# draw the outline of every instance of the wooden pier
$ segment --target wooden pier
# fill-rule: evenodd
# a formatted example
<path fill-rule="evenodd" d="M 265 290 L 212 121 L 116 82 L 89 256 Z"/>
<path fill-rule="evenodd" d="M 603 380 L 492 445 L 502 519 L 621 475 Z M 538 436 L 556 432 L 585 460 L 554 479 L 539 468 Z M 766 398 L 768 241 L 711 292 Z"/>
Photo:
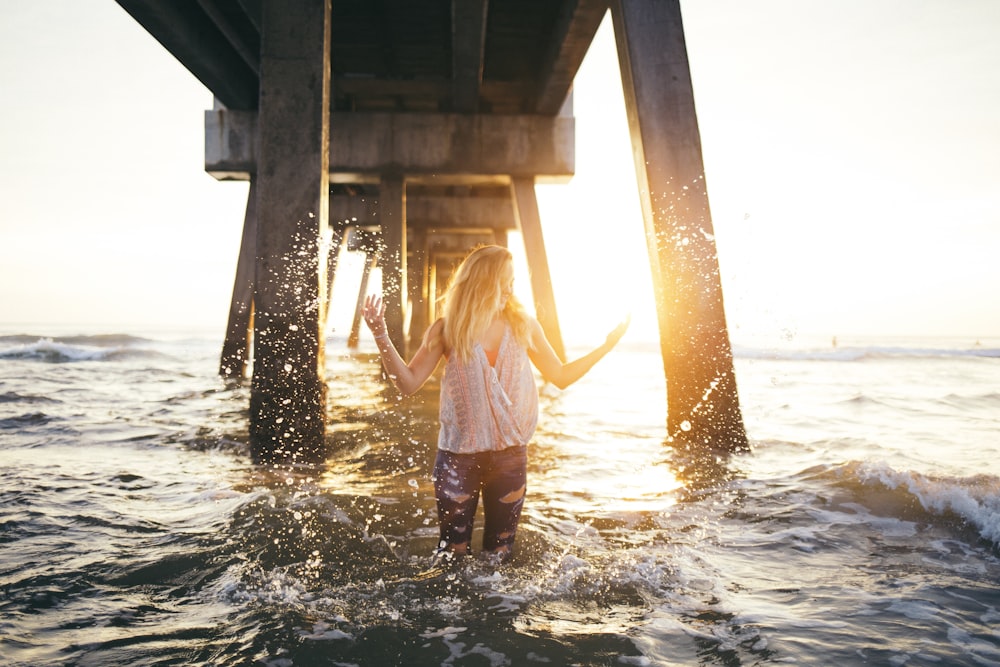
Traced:
<path fill-rule="evenodd" d="M 220 372 L 241 379 L 253 346 L 249 433 L 255 457 L 262 462 L 312 461 L 324 457 L 327 412 L 324 351 L 328 298 L 342 244 L 366 254 L 365 281 L 376 261 L 382 270 L 389 336 L 404 352 L 434 318 L 434 303 L 456 258 L 478 242 L 507 243 L 508 232 L 518 230 L 524 241 L 536 314 L 560 355 L 563 348 L 534 187 L 537 182 L 565 182 L 573 176 L 575 133 L 571 93 L 573 79 L 601 21 L 612 12 L 654 283 L 667 392 L 666 432 L 680 444 L 728 451 L 746 447 L 724 310 L 679 0 L 409 0 L 116 0 L 129 13 L 215 94 L 217 104 L 205 114 L 206 171 L 221 180 L 249 180 L 250 191 Z"/>

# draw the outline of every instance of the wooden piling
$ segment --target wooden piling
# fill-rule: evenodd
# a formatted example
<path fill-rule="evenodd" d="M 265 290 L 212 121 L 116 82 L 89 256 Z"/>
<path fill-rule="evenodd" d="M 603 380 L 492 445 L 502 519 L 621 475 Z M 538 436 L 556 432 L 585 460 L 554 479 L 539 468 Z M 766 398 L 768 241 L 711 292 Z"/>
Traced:
<path fill-rule="evenodd" d="M 350 331 L 347 342 L 348 348 L 355 348 L 359 345 L 360 331 L 360 325 L 363 314 L 364 303 L 366 298 L 369 280 L 371 271 L 377 266 L 378 260 L 378 255 L 376 251 L 372 250 L 367 250 L 365 260 Z"/>
<path fill-rule="evenodd" d="M 325 316 L 329 315 L 333 293 L 333 288 L 342 248 L 346 241 L 347 232 L 348 228 L 346 222 L 338 220 L 336 223 L 330 222 L 330 232 L 329 246 L 327 254 L 327 268 L 326 272 L 327 276 L 326 289 L 327 298 L 326 303 Z M 322 325 L 324 331 L 328 330 L 325 320 Z"/>
<path fill-rule="evenodd" d="M 379 200 L 379 219 L 382 240 L 384 247 L 380 254 L 380 263 L 382 267 L 382 294 L 386 305 L 385 316 L 387 332 L 396 348 L 405 356 L 408 342 L 405 327 L 405 316 L 408 292 L 407 287 L 407 248 L 405 179 L 400 175 L 384 175 L 381 182 Z"/>
<path fill-rule="evenodd" d="M 408 310 L 409 316 L 408 335 L 410 340 L 420 340 L 424 332 L 430 323 L 431 305 L 428 301 L 427 279 L 428 275 L 427 246 L 427 227 L 410 225 L 408 212 L 407 231 L 408 243 Z"/>
<path fill-rule="evenodd" d="M 661 349 L 667 385 L 667 436 L 675 442 L 701 448 L 733 450 L 748 447 L 740 409 L 723 303 L 722 292 L 679 0 L 612 0 L 611 6 L 644 219 L 658 315 Z"/>
<path fill-rule="evenodd" d="M 257 190 L 255 180 L 251 177 L 241 241 L 225 338 L 221 355 L 219 372 L 222 377 L 232 380 L 241 381 L 246 377 L 248 361 L 252 349 L 254 276 L 256 257 L 257 218 L 256 205 Z"/>
<path fill-rule="evenodd" d="M 514 202 L 515 218 L 523 237 L 529 270 L 532 291 L 537 318 L 554 350 L 561 359 L 565 361 L 566 356 L 557 314 L 554 295 L 542 231 L 533 178 L 527 177 L 513 177 L 511 189 Z"/>
<path fill-rule="evenodd" d="M 326 307 L 326 258 L 321 245 L 328 222 L 329 175 L 330 51 L 330 0 L 286 0 L 281 3 L 264 2 L 261 41 L 258 180 L 258 224 L 255 282 L 254 368 L 250 400 L 250 440 L 255 459 L 264 462 L 300 462 L 320 459 L 324 450 L 326 391 L 324 376 L 324 311 Z"/>

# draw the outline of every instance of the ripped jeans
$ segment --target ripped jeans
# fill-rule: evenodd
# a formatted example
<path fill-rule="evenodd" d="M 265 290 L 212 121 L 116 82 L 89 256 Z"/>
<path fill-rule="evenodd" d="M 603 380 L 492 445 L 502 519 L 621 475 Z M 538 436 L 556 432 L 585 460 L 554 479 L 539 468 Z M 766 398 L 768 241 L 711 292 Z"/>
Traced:
<path fill-rule="evenodd" d="M 440 548 L 461 554 L 469 552 L 474 519 L 480 495 L 482 494 L 485 518 L 482 545 L 483 551 L 508 555 L 512 549 L 526 490 L 526 447 L 520 446 L 497 451 L 461 454 L 438 450 L 433 476 L 440 526 Z"/>

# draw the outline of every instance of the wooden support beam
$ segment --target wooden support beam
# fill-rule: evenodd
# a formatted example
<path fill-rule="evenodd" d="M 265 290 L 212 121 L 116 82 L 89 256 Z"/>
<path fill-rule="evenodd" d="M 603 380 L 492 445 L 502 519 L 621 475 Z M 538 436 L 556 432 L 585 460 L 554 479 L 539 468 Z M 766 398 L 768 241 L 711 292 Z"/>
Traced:
<path fill-rule="evenodd" d="M 513 206 L 508 192 L 505 196 L 487 197 L 407 196 L 407 222 L 414 225 L 431 226 L 442 231 L 449 227 L 461 228 L 480 227 L 516 229 Z"/>
<path fill-rule="evenodd" d="M 303 462 L 322 459 L 325 448 L 326 388 L 324 376 L 324 313 L 326 306 L 326 257 L 321 246 L 328 222 L 329 167 L 330 16 L 332 0 L 288 0 L 264 3 L 261 57 L 261 94 L 259 119 L 258 224 L 255 282 L 254 368 L 250 399 L 250 443 L 255 460 L 268 463 Z"/>
<path fill-rule="evenodd" d="M 330 309 L 333 293 L 333 287 L 339 261 L 341 250 L 346 241 L 348 226 L 344 221 L 333 222 L 332 219 L 329 225 L 330 232 L 329 245 L 327 257 L 327 284 L 326 288 L 327 300 L 327 306 L 324 315 L 328 315 Z M 328 327 L 324 320 L 323 326 L 324 332 Z"/>
<path fill-rule="evenodd" d="M 533 178 L 514 177 L 512 181 L 512 194 L 517 220 L 524 242 L 536 312 L 536 316 L 553 348 L 561 359 L 566 360 L 566 355 L 558 320 L 554 295 L 544 242 Z"/>
<path fill-rule="evenodd" d="M 408 292 L 407 288 L 406 215 L 405 179 L 398 175 L 387 175 L 382 178 L 379 202 L 379 220 L 384 248 L 380 254 L 380 263 L 382 267 L 382 293 L 386 306 L 385 319 L 388 333 L 394 345 L 405 357 L 408 343 L 405 324 Z"/>
<path fill-rule="evenodd" d="M 548 40 L 544 64 L 540 69 L 541 74 L 534 102 L 534 113 L 553 115 L 559 113 L 568 97 L 576 74 L 589 47 L 607 11 L 607 0 L 562 0 L 560 11 L 552 38 Z"/>
<path fill-rule="evenodd" d="M 427 244 L 428 230 L 426 226 L 417 227 L 410 224 L 409 209 L 407 215 L 408 281 L 408 306 L 409 320 L 408 331 L 409 339 L 414 341 L 421 340 L 425 329 L 430 325 L 431 306 L 427 298 L 426 280 L 427 276 Z"/>
<path fill-rule="evenodd" d="M 350 331 L 347 342 L 348 348 L 355 348 L 359 345 L 360 329 L 360 324 L 362 316 L 362 312 L 367 293 L 369 280 L 371 271 L 378 265 L 378 254 L 374 251 L 367 251 L 354 312 Z"/>
<path fill-rule="evenodd" d="M 237 265 L 225 339 L 221 355 L 219 372 L 222 377 L 239 381 L 246 377 L 248 359 L 251 353 L 253 318 L 253 298 L 257 227 L 256 199 L 257 191 L 255 181 L 251 180 Z"/>
<path fill-rule="evenodd" d="M 449 227 L 462 228 L 475 227 L 480 228 L 517 229 L 508 185 L 503 196 L 475 197 L 423 195 L 415 195 L 407 191 L 407 227 L 432 227 L 443 230 Z M 365 225 L 377 224 L 377 210 L 378 195 L 363 196 L 332 195 L 330 221 L 342 221 L 350 224 Z"/>
<path fill-rule="evenodd" d="M 334 80 L 335 95 L 342 98 L 351 98 L 352 108 L 358 112 L 384 111 L 384 108 L 375 106 L 378 100 L 421 100 L 434 107 L 430 112 L 437 112 L 441 106 L 440 101 L 451 99 L 455 94 L 454 83 L 443 78 L 417 79 L 380 78 L 369 76 L 341 76 Z M 519 107 L 507 109 L 514 101 L 530 96 L 537 87 L 525 80 L 481 80 L 478 93 L 479 106 L 492 108 L 495 113 L 520 113 L 524 110 Z"/>
<path fill-rule="evenodd" d="M 478 111 L 480 93 L 482 82 L 488 0 L 452 0 L 452 97 L 454 111 L 461 113 L 473 113 Z"/>
<path fill-rule="evenodd" d="M 242 9 L 253 26 L 260 32 L 263 12 L 262 6 L 263 0 L 236 0 L 236 2 Z"/>
<path fill-rule="evenodd" d="M 259 75 L 259 27 L 254 25 L 252 19 L 248 17 L 243 7 L 234 6 L 231 1 L 227 2 L 220 0 L 196 0 L 199 6 L 212 21 L 255 75 Z"/>
<path fill-rule="evenodd" d="M 717 257 L 679 0 L 613 0 L 611 5 L 654 286 L 667 391 L 667 433 L 676 442 L 701 448 L 734 450 L 747 447 L 747 441 L 739 406 L 730 342 L 727 331 Z"/>

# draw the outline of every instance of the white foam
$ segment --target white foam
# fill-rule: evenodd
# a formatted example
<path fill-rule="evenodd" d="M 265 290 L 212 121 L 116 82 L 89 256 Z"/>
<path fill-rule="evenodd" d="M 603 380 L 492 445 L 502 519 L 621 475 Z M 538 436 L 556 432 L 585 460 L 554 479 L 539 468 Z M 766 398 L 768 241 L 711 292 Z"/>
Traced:
<path fill-rule="evenodd" d="M 331 626 L 327 623 L 323 621 L 317 621 L 314 625 L 311 633 L 300 635 L 305 639 L 325 641 L 336 640 L 353 640 L 354 636 Z"/>
<path fill-rule="evenodd" d="M 475 644 L 472 648 L 465 650 L 466 644 L 463 642 L 450 641 L 447 637 L 443 637 L 442 640 L 449 650 L 451 654 L 440 664 L 445 665 L 455 664 L 455 661 L 471 655 L 480 655 L 484 657 L 488 660 L 491 667 L 501 667 L 512 664 L 510 659 L 504 654 L 491 649 L 480 643 Z"/>
<path fill-rule="evenodd" d="M 428 630 L 420 635 L 422 638 L 429 639 L 442 637 L 451 640 L 456 639 L 458 635 L 467 631 L 468 627 L 455 627 L 450 626 L 436 630 Z"/>
<path fill-rule="evenodd" d="M 904 489 L 915 496 L 926 511 L 940 515 L 949 512 L 955 513 L 979 529 L 980 536 L 996 545 L 1000 543 L 1000 478 L 982 475 L 969 478 L 945 478 L 935 479 L 909 471 L 897 471 L 885 464 L 863 464 L 858 471 L 859 479 L 865 483 L 878 482 L 890 489 Z"/>
<path fill-rule="evenodd" d="M 962 648 L 964 652 L 972 656 L 975 661 L 981 664 L 997 664 L 1000 660 L 1000 649 L 994 644 L 974 636 L 964 630 L 950 625 L 947 631 L 948 638 L 951 643 Z"/>
<path fill-rule="evenodd" d="M 892 603 L 887 610 L 901 614 L 911 619 L 918 620 L 933 620 L 940 614 L 940 608 L 935 605 L 925 601 L 915 600 L 899 600 Z"/>

